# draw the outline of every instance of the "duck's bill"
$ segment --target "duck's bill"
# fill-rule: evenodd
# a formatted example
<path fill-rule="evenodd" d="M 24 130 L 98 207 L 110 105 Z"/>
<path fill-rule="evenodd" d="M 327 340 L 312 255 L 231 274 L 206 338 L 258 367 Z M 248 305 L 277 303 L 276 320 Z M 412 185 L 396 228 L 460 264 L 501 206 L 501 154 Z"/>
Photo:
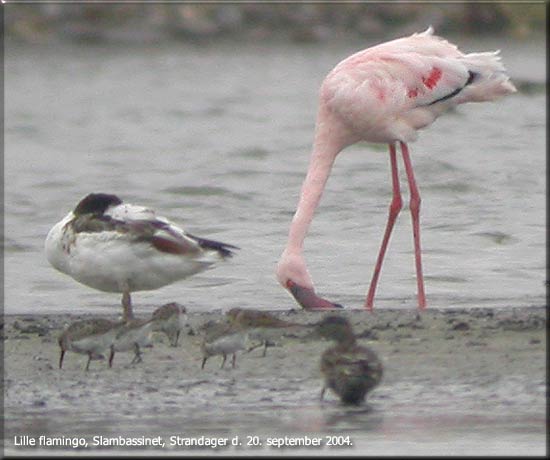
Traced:
<path fill-rule="evenodd" d="M 333 303 L 316 295 L 312 289 L 302 287 L 291 281 L 287 282 L 289 290 L 297 302 L 306 310 L 336 310 L 341 309 L 344 307 L 339 304 Z"/>

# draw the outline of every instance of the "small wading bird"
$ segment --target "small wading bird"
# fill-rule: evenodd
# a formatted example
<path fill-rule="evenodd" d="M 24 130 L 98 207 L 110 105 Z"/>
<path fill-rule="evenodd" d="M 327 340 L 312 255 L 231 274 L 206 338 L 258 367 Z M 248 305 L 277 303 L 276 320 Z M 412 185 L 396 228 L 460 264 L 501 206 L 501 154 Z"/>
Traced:
<path fill-rule="evenodd" d="M 124 203 L 115 194 L 93 193 L 82 199 L 74 209 L 51 229 L 46 238 L 45 249 L 48 261 L 55 268 L 83 284 L 102 291 L 122 293 L 123 320 L 133 319 L 130 292 L 157 289 L 205 270 L 217 262 L 232 256 L 235 246 L 194 236 L 186 232 L 165 218 L 156 215 L 154 211 L 145 207 Z"/>
<path fill-rule="evenodd" d="M 146 347 L 152 347 L 153 318 L 147 320 L 141 319 L 132 319 L 115 326 L 115 336 L 110 346 L 109 367 L 112 367 L 115 352 L 134 351 L 134 357 L 130 364 L 142 363 L 142 357 L 141 348 Z"/>
<path fill-rule="evenodd" d="M 348 320 L 339 316 L 328 316 L 318 323 L 317 330 L 322 337 L 334 340 L 338 343 L 329 348 L 322 354 L 320 368 L 325 380 L 320 399 L 322 400 L 327 387 L 333 390 L 344 404 L 353 404 L 357 405 L 363 402 L 368 392 L 375 388 L 381 381 L 383 373 L 383 367 L 376 353 L 368 348 L 358 345 L 352 328 Z"/>
<path fill-rule="evenodd" d="M 262 356 L 266 357 L 267 348 L 273 341 L 278 339 L 287 331 L 310 327 L 310 325 L 289 322 L 278 318 L 267 312 L 256 310 L 237 308 L 232 308 L 226 314 L 227 316 L 234 325 L 248 332 L 248 336 L 251 341 L 256 341 L 260 343 L 248 349 L 248 352 L 263 345 L 263 352 Z"/>
<path fill-rule="evenodd" d="M 317 296 L 303 256 L 303 243 L 337 155 L 347 146 L 363 141 L 389 144 L 393 196 L 390 206 L 388 220 L 365 304 L 365 308 L 372 309 L 378 278 L 394 222 L 402 206 L 397 167 L 396 144 L 400 144 L 410 190 L 410 209 L 412 217 L 417 281 L 418 306 L 423 309 L 426 305 L 421 259 L 419 214 L 420 200 L 407 145 L 417 138 L 417 130 L 428 126 L 445 111 L 461 103 L 491 101 L 516 91 L 506 74 L 497 52 L 463 54 L 456 46 L 434 35 L 431 27 L 424 32 L 378 45 L 356 53 L 339 63 L 326 77 L 321 88 L 314 143 L 307 174 L 302 187 L 299 202 L 289 230 L 288 241 L 277 266 L 277 279 L 283 287 L 287 288 L 301 306 L 306 309 L 333 309 L 340 306 Z"/>
<path fill-rule="evenodd" d="M 187 323 L 187 319 L 186 308 L 182 305 L 176 302 L 171 302 L 157 308 L 152 314 L 153 324 L 153 330 L 163 332 L 168 336 L 171 347 L 176 347 L 179 339 L 180 333 Z"/>
<path fill-rule="evenodd" d="M 228 321 L 221 321 L 217 322 L 214 321 L 205 323 L 201 328 L 203 335 L 200 346 L 203 358 L 200 369 L 204 369 L 207 359 L 212 356 L 218 355 L 222 355 L 223 359 L 220 368 L 224 367 L 228 355 L 232 353 L 232 367 L 235 368 L 236 362 L 236 352 L 247 349 L 248 337 L 247 331 L 243 330 L 240 326 L 234 324 Z"/>
<path fill-rule="evenodd" d="M 98 318 L 75 321 L 68 326 L 61 334 L 58 339 L 60 350 L 59 368 L 62 369 L 63 360 L 66 350 L 88 355 L 88 360 L 85 369 L 88 372 L 90 363 L 92 359 L 104 359 L 102 352 L 110 347 L 115 337 L 117 323 L 105 319 Z"/>

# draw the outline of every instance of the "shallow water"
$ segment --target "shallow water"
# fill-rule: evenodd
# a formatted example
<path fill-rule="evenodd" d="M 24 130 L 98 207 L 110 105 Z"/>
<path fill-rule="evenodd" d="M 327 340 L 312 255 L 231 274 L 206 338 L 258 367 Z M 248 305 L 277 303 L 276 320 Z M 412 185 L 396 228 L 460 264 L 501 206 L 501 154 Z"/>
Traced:
<path fill-rule="evenodd" d="M 365 410 L 328 409 L 316 406 L 265 411 L 262 419 L 259 408 L 249 412 L 237 411 L 208 417 L 201 411 L 194 420 L 176 415 L 163 419 L 156 417 L 151 418 L 129 419 L 125 422 L 118 419 L 112 425 L 105 420 L 78 422 L 74 414 L 54 413 L 44 418 L 31 413 L 21 414 L 28 418 L 32 417 L 41 431 L 28 431 L 16 425 L 10 431 L 14 433 L 24 432 L 37 437 L 41 434 L 52 437 L 65 433 L 65 437 L 84 439 L 90 448 L 98 435 L 106 439 L 122 436 L 135 439 L 160 437 L 165 447 L 132 448 L 112 447 L 105 444 L 90 451 L 68 447 L 57 449 L 51 447 L 26 450 L 27 454 L 44 455 L 82 453 L 128 455 L 144 454 L 163 455 L 321 455 L 325 456 L 416 455 L 545 455 L 544 419 L 520 415 L 511 420 L 505 417 L 483 414 L 458 416 L 454 413 L 450 416 L 431 414 L 427 416 L 401 413 L 397 416 L 373 409 Z M 175 436 L 198 439 L 202 436 L 211 439 L 221 439 L 218 446 L 183 447 L 172 440 Z M 304 443 L 316 439 L 319 444 L 294 447 L 289 439 Z M 12 445 L 7 454 L 22 454 L 26 451 Z M 73 428 L 69 432 L 63 420 L 68 416 Z M 230 443 L 236 436 L 241 444 L 237 447 Z M 329 439 L 340 444 L 331 446 Z M 182 427 L 181 431 L 173 431 L 176 426 Z M 280 414 L 284 412 L 284 419 L 279 421 Z M 196 422 L 192 428 L 188 428 L 192 422 Z"/>
<path fill-rule="evenodd" d="M 545 453 L 545 308 L 483 309 L 430 310 L 419 316 L 412 311 L 384 310 L 368 316 L 360 311 L 346 313 L 357 331 L 378 331 L 381 335 L 366 342 L 379 353 L 384 363 L 384 378 L 362 407 L 342 406 L 330 390 L 322 403 L 319 398 L 321 383 L 318 359 L 327 344 L 321 340 L 285 340 L 262 357 L 260 353 L 240 354 L 236 367 L 220 368 L 220 358 L 212 358 L 201 371 L 197 335 L 183 334 L 178 348 L 171 348 L 156 337 L 154 348 L 145 352 L 143 364 L 129 365 L 131 356 L 121 353 L 112 369 L 104 362 L 93 362 L 88 373 L 82 369 L 86 358 L 70 352 L 61 371 L 57 367 L 59 356 L 54 341 L 65 317 L 18 316 L 6 322 L 5 445 L 7 454 L 97 453 L 126 454 L 211 454 L 266 455 L 279 453 L 319 455 L 416 455 L 437 454 L 462 455 L 541 455 Z M 78 449 L 26 448 L 19 440 L 23 435 L 36 439 L 40 437 L 81 440 L 85 447 Z M 99 435 L 106 439 L 161 439 L 161 446 L 127 448 L 96 444 Z M 232 441 L 238 436 L 241 446 L 193 447 L 173 443 L 173 436 L 197 441 L 202 438 Z M 269 446 L 272 440 L 320 440 L 319 447 Z M 42 336 L 20 334 L 16 321 L 46 328 L 49 332 Z M 194 315 L 191 322 L 195 329 L 217 313 Z M 314 313 L 294 313 L 294 319 L 312 321 Z M 341 445 L 328 445 L 328 439 L 341 440 Z M 458 331 L 457 324 L 470 325 Z"/>
<path fill-rule="evenodd" d="M 366 44 L 347 44 L 325 46 L 257 45 L 194 46 L 175 44 L 135 49 L 58 46 L 54 48 L 6 48 L 5 83 L 5 313 L 111 312 L 121 304 L 119 296 L 94 291 L 55 271 L 44 258 L 43 243 L 48 230 L 91 190 L 115 193 L 127 201 L 152 207 L 195 234 L 233 244 L 243 248 L 231 261 L 192 278 L 154 292 L 133 295 L 138 315 L 168 301 L 178 300 L 191 309 L 227 309 L 235 306 L 284 310 L 296 305 L 275 280 L 274 269 L 283 246 L 307 166 L 314 125 L 318 88 L 324 75 L 342 58 Z M 422 239 L 427 296 L 430 307 L 527 306 L 545 304 L 545 93 L 517 94 L 493 104 L 469 104 L 439 119 L 411 148 L 422 199 Z M 479 454 L 542 453 L 543 419 L 502 420 L 502 416 L 480 410 L 475 421 L 467 416 L 450 419 L 442 415 L 409 413 L 398 408 L 379 407 L 350 417 L 343 408 L 301 406 L 300 400 L 289 400 L 277 415 L 256 406 L 250 415 L 241 403 L 222 420 L 214 409 L 198 410 L 196 432 L 220 432 L 229 423 L 245 431 L 271 421 L 273 433 L 300 433 L 315 420 L 320 431 L 351 433 L 364 452 L 386 454 L 420 453 Z M 306 243 L 306 257 L 319 293 L 354 309 L 363 304 L 384 227 L 391 193 L 388 158 L 384 146 L 362 145 L 350 148 L 338 158 Z M 409 308 L 415 307 L 415 276 L 410 217 L 405 207 L 395 227 L 378 288 L 376 307 Z M 470 43 L 469 50 L 500 48 L 511 77 L 538 83 L 545 81 L 545 47 L 543 39 L 527 43 Z M 153 435 L 155 422 L 128 413 L 128 426 L 115 425 L 119 432 Z M 46 420 L 34 419 L 35 432 L 56 433 L 59 418 L 52 413 Z M 305 454 L 354 454 L 348 450 L 305 450 Z M 27 414 L 11 425 L 16 432 L 28 425 Z M 86 420 L 85 435 L 94 430 L 93 421 Z M 406 180 L 402 175 L 402 187 L 407 204 Z M 95 428 L 108 431 L 103 419 Z M 266 453 L 247 450 L 242 455 Z"/>
<path fill-rule="evenodd" d="M 274 279 L 275 265 L 282 250 L 307 165 L 314 126 L 318 86 L 332 65 L 362 44 L 321 46 L 253 45 L 196 47 L 178 43 L 139 49 L 80 47 L 30 48 L 7 47 L 5 81 L 5 227 L 6 313 L 104 310 L 118 304 L 118 295 L 96 292 L 51 269 L 44 257 L 43 243 L 49 228 L 90 191 L 114 192 L 127 201 L 149 206 L 194 233 L 240 246 L 242 250 L 231 262 L 156 292 L 134 294 L 135 304 L 151 306 L 176 299 L 193 308 L 248 306 L 285 309 L 295 305 Z M 544 304 L 545 286 L 545 93 L 514 95 L 496 103 L 471 104 L 441 118 L 412 145 L 413 160 L 422 198 L 422 240 L 428 301 L 431 307 Z M 352 146 L 338 158 L 306 243 L 306 257 L 318 292 L 351 308 L 362 306 L 385 224 L 391 191 L 388 160 L 384 145 Z M 377 307 L 415 306 L 415 279 L 410 216 L 405 207 L 395 227 L 377 292 Z M 545 81 L 544 41 L 500 46 L 511 75 L 537 82 Z M 476 49 L 493 49 L 498 43 L 475 44 Z M 402 190 L 407 204 L 406 178 L 402 175 Z"/>

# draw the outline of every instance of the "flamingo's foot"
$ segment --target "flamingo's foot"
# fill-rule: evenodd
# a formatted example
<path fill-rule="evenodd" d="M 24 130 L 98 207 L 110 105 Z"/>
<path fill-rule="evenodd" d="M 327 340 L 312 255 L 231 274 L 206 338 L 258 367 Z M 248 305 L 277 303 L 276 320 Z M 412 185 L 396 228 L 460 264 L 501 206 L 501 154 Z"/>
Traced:
<path fill-rule="evenodd" d="M 344 308 L 339 304 L 333 303 L 316 295 L 313 289 L 301 287 L 292 281 L 288 279 L 287 287 L 297 302 L 306 310 L 336 310 Z"/>

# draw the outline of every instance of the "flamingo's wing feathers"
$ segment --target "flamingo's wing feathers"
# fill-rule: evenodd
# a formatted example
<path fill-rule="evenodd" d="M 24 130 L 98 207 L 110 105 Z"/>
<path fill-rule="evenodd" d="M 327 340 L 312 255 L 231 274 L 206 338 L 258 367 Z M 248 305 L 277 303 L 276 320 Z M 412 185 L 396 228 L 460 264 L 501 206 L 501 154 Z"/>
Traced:
<path fill-rule="evenodd" d="M 345 119 L 356 121 L 368 116 L 371 123 L 389 118 L 421 106 L 426 106 L 442 100 L 448 99 L 462 90 L 469 82 L 471 75 L 467 67 L 460 60 L 452 58 L 427 57 L 414 53 L 390 54 L 388 53 L 370 57 L 368 59 L 351 63 L 346 67 L 338 67 L 328 76 L 323 85 L 322 95 L 330 106 Z"/>

